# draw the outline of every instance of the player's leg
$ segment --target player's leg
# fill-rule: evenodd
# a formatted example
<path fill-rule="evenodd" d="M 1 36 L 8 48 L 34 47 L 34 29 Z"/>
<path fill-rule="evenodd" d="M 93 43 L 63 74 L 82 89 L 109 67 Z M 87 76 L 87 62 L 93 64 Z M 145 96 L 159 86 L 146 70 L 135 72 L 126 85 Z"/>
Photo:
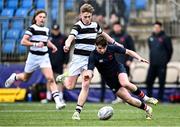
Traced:
<path fill-rule="evenodd" d="M 28 73 L 25 72 L 17 74 L 16 73 L 12 73 L 10 77 L 6 80 L 5 85 L 5 87 L 10 87 L 14 82 L 19 80 L 22 81 L 26 81 L 31 77 L 32 73 Z"/>
<path fill-rule="evenodd" d="M 59 98 L 62 103 L 65 103 L 63 96 L 64 85 L 61 84 L 57 82 L 56 83 L 58 86 L 59 94 Z M 54 78 L 56 78 L 59 74 L 58 73 L 54 73 Z"/>
<path fill-rule="evenodd" d="M 85 103 L 88 96 L 89 90 L 89 88 L 90 80 L 85 81 L 83 78 L 82 83 L 82 87 L 79 95 L 77 104 L 75 113 L 73 114 L 72 119 L 76 120 L 80 120 L 80 114 L 83 107 Z M 85 77 L 83 76 L 84 74 L 84 73 L 86 70 L 82 72 L 82 77 Z"/>
<path fill-rule="evenodd" d="M 141 98 L 146 102 L 153 104 L 157 104 L 158 102 L 158 100 L 152 97 L 150 97 L 146 96 L 144 92 L 140 90 L 137 86 L 130 82 L 126 73 L 120 73 L 118 77 L 120 83 L 122 87 L 124 87 L 130 91 L 135 95 L 140 97 Z"/>
<path fill-rule="evenodd" d="M 53 72 L 51 68 L 49 67 L 44 67 L 46 68 L 41 68 L 42 72 L 47 80 L 47 83 L 50 87 L 50 89 L 52 93 L 53 98 L 54 98 L 56 105 L 56 109 L 60 109 L 65 107 L 67 105 L 65 104 L 60 102 L 59 95 L 59 91 L 54 79 Z"/>
<path fill-rule="evenodd" d="M 47 103 L 51 101 L 52 100 L 52 96 L 49 84 L 47 82 L 46 87 L 46 98 L 41 100 L 41 103 Z"/>
<path fill-rule="evenodd" d="M 117 90 L 116 95 L 122 99 L 129 104 L 133 106 L 141 109 L 146 111 L 146 119 L 151 119 L 152 117 L 152 108 L 144 103 L 138 99 L 135 98 L 131 96 L 129 92 L 128 92 L 126 88 L 122 87 L 120 87 L 118 91 Z"/>

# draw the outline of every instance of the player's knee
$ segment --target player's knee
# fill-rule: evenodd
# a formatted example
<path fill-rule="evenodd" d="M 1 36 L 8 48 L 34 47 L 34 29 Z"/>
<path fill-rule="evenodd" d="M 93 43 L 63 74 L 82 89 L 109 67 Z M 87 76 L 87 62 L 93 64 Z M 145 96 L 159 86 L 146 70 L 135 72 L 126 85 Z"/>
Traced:
<path fill-rule="evenodd" d="M 50 84 L 55 82 L 53 77 L 48 77 L 47 80 L 48 84 L 49 82 Z"/>
<path fill-rule="evenodd" d="M 129 82 L 127 81 L 120 81 L 121 86 L 125 87 L 128 86 Z"/>

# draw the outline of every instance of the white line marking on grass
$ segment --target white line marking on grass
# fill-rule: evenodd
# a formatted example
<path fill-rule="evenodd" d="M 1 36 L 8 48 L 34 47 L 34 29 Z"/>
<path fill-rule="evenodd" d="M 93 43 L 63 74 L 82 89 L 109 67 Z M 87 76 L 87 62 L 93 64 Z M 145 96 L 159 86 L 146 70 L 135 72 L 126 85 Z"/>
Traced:
<path fill-rule="evenodd" d="M 70 111 L 72 110 L 0 110 L 0 114 L 2 112 L 3 113 L 8 112 L 6 113 L 11 112 L 11 113 L 14 112 L 21 112 L 19 113 L 24 112 L 28 112 L 26 113 L 33 112 L 40 112 L 38 113 L 45 112 L 74 112 L 74 110 Z M 117 112 L 122 113 L 138 113 L 141 111 L 137 110 L 115 110 L 116 113 L 119 113 Z M 98 112 L 98 110 L 83 110 L 83 112 L 87 113 L 91 113 Z"/>

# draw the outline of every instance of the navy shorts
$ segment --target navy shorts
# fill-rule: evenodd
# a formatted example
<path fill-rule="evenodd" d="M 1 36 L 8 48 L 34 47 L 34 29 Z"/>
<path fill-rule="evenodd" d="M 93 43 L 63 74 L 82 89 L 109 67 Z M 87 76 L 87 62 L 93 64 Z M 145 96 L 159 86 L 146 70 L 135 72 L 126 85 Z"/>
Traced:
<path fill-rule="evenodd" d="M 116 93 L 119 89 L 121 86 L 120 81 L 119 83 L 118 75 L 121 73 L 126 73 L 126 70 L 124 66 L 125 65 L 119 64 L 119 68 L 117 72 L 111 75 L 110 73 L 110 76 L 104 76 L 104 79 L 106 83 L 113 92 L 115 95 Z"/>

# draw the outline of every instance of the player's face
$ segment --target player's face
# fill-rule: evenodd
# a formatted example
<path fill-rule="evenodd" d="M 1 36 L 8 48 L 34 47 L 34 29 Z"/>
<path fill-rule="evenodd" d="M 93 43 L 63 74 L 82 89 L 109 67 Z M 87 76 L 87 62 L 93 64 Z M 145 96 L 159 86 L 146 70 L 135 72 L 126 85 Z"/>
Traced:
<path fill-rule="evenodd" d="M 101 47 L 103 46 L 100 45 L 96 46 L 96 49 L 98 53 L 103 54 L 106 52 L 107 46 L 105 47 Z"/>
<path fill-rule="evenodd" d="M 38 26 L 44 26 L 46 18 L 46 14 L 45 13 L 41 13 L 39 14 L 35 17 L 36 23 Z"/>
<path fill-rule="evenodd" d="M 157 25 L 154 25 L 153 31 L 156 33 L 159 33 L 161 30 L 161 26 Z"/>
<path fill-rule="evenodd" d="M 89 25 L 91 23 L 92 19 L 92 13 L 86 12 L 83 13 L 82 12 L 80 16 L 82 20 L 82 21 L 85 25 Z"/>

